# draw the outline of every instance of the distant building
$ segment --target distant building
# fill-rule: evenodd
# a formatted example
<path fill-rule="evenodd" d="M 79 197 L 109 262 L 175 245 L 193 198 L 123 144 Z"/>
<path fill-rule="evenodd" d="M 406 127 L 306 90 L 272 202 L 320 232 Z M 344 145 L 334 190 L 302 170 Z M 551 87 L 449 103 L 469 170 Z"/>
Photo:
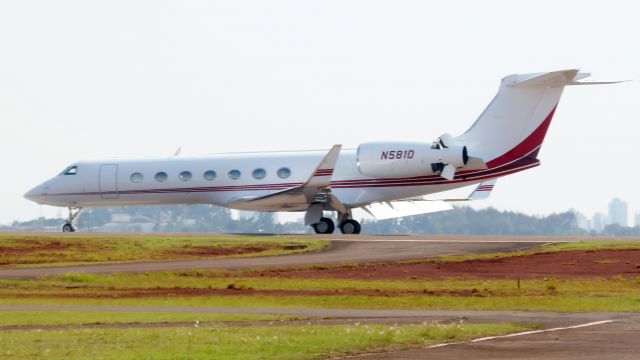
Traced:
<path fill-rule="evenodd" d="M 90 229 L 91 232 L 153 232 L 155 225 L 154 220 L 144 216 L 138 215 L 132 215 L 125 213 L 115 213 L 111 215 L 111 222 Z"/>
<path fill-rule="evenodd" d="M 636 213 L 634 218 L 635 222 L 634 220 L 634 225 L 640 227 L 640 213 Z"/>
<path fill-rule="evenodd" d="M 259 217 L 260 213 L 259 212 L 251 211 L 246 211 L 236 210 L 235 213 L 232 210 L 232 218 L 239 220 L 255 220 Z"/>
<path fill-rule="evenodd" d="M 622 226 L 628 226 L 628 207 L 627 203 L 615 197 L 609 204 L 609 216 L 611 223 L 618 224 Z"/>
<path fill-rule="evenodd" d="M 592 222 L 592 229 L 597 232 L 599 232 L 603 230 L 605 226 L 609 224 L 609 220 L 607 216 L 605 214 L 601 213 L 596 213 L 593 215 Z"/>

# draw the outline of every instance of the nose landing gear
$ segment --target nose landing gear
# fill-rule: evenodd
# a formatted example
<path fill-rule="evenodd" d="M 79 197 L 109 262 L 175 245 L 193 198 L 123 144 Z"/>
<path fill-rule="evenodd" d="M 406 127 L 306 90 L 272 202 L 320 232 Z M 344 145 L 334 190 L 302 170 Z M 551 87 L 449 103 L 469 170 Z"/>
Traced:
<path fill-rule="evenodd" d="M 75 226 L 74 225 L 76 220 L 82 209 L 82 208 L 69 207 L 69 215 L 65 223 L 62 227 L 62 232 L 75 232 L 76 230 Z"/>

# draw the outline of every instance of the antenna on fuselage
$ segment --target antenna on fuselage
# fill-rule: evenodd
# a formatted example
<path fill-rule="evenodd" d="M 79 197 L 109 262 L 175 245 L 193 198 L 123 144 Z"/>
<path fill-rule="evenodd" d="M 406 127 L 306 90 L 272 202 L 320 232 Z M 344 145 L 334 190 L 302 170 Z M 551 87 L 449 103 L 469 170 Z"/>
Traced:
<path fill-rule="evenodd" d="M 182 147 L 180 145 L 175 152 L 172 157 L 176 157 L 180 155 Z"/>

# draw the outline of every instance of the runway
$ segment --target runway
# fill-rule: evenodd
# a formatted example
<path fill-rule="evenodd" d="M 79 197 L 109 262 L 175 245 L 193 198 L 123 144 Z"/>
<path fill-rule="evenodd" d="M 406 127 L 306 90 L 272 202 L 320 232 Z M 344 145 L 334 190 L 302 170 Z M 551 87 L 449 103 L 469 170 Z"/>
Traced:
<path fill-rule="evenodd" d="M 490 252 L 502 252 L 519 250 L 534 247 L 543 243 L 569 241 L 575 240 L 564 238 L 517 238 L 519 239 L 453 237 L 445 238 L 423 237 L 414 236 L 408 237 L 342 237 L 330 238 L 331 246 L 323 251 L 310 253 L 280 256 L 226 259 L 209 259 L 165 261 L 128 262 L 88 265 L 8 269 L 0 270 L 0 279 L 26 279 L 70 273 L 88 273 L 93 274 L 155 272 L 197 269 L 229 269 L 282 268 L 320 264 L 363 263 L 432 258 L 443 255 Z"/>
<path fill-rule="evenodd" d="M 437 360 L 462 359 L 466 358 L 478 360 L 512 359 L 529 360 L 537 359 L 554 360 L 572 360 L 578 358 L 582 360 L 600 360 L 604 359 L 627 360 L 634 360 L 639 358 L 637 340 L 640 335 L 640 322 L 637 318 L 618 321 L 587 323 L 575 328 L 559 329 L 555 331 L 493 338 L 485 341 L 469 342 L 431 348 L 414 349 L 390 353 L 368 354 L 351 357 L 351 359 L 368 360 L 392 359 L 397 360 L 410 360 L 422 358 Z"/>

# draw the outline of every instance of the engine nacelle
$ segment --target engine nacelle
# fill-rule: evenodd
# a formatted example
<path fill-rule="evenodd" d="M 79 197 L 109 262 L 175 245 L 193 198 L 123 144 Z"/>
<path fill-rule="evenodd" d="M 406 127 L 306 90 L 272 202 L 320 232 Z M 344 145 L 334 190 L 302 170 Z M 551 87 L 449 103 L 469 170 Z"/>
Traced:
<path fill-rule="evenodd" d="M 359 146 L 357 152 L 357 165 L 360 172 L 364 175 L 370 177 L 405 177 L 422 176 L 434 174 L 441 174 L 446 165 L 451 165 L 456 168 L 466 165 L 468 158 L 466 146 L 461 146 L 450 141 L 443 144 L 440 139 L 435 143 L 366 143 Z"/>

